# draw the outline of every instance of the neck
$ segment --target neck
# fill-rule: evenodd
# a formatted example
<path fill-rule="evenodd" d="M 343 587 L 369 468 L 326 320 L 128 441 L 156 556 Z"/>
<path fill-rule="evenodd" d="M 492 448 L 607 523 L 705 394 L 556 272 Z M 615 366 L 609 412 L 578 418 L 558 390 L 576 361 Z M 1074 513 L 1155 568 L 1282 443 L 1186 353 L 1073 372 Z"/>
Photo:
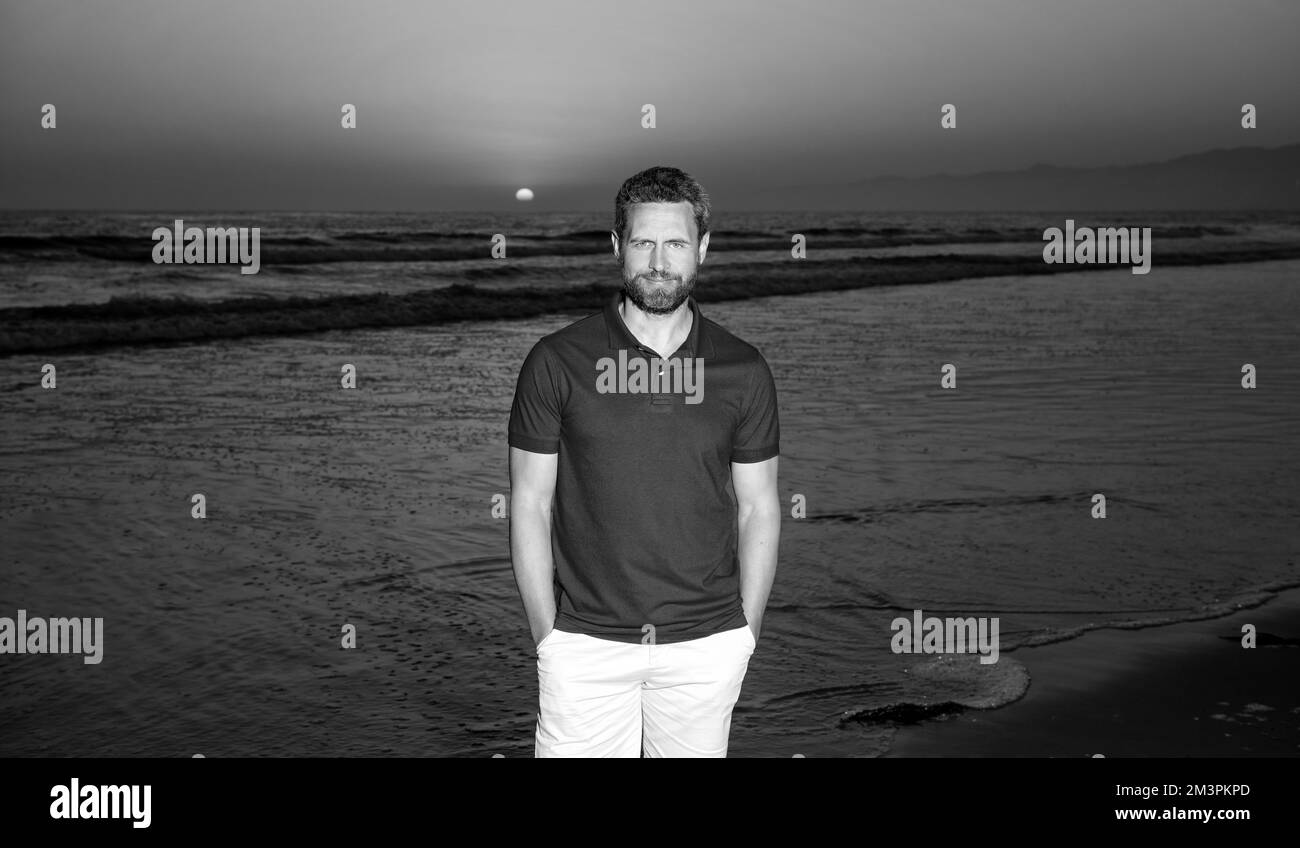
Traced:
<path fill-rule="evenodd" d="M 625 296 L 620 300 L 619 310 L 627 327 L 641 343 L 659 353 L 663 359 L 675 352 L 687 338 L 694 319 L 687 300 L 671 313 L 664 315 L 646 313 Z"/>

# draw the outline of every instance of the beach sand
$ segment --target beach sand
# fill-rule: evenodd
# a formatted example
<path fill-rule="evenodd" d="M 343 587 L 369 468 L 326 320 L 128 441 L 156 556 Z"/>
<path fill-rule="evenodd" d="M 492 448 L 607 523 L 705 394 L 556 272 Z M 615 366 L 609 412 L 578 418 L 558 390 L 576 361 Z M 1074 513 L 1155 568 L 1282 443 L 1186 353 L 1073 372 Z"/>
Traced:
<path fill-rule="evenodd" d="M 963 712 L 948 719 L 900 728 L 886 757 L 1167 757 L 1300 756 L 1300 591 L 1293 590 L 1264 605 L 1224 617 L 1140 630 L 1099 629 L 1073 640 L 1007 652 L 1028 666 L 1032 682 L 1024 698 L 999 710 Z M 1256 625 L 1257 648 L 1242 647 L 1242 625 Z"/>

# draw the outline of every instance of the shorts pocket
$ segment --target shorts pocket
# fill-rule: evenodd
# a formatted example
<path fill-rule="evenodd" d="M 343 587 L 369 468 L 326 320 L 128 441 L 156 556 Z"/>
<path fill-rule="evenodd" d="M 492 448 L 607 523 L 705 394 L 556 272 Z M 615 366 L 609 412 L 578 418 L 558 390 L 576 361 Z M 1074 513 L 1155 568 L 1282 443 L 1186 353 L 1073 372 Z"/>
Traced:
<path fill-rule="evenodd" d="M 546 635 L 536 647 L 536 652 L 540 654 L 541 650 L 550 643 L 557 632 L 557 629 L 553 627 Z"/>
<path fill-rule="evenodd" d="M 751 655 L 756 648 L 756 640 L 753 634 L 752 628 L 746 623 L 742 628 L 738 628 L 732 633 L 738 633 L 740 637 L 739 641 L 746 646 Z"/>
<path fill-rule="evenodd" d="M 744 632 L 747 637 L 751 654 L 756 648 L 756 638 L 746 616 L 742 612 L 742 616 L 745 620 Z"/>

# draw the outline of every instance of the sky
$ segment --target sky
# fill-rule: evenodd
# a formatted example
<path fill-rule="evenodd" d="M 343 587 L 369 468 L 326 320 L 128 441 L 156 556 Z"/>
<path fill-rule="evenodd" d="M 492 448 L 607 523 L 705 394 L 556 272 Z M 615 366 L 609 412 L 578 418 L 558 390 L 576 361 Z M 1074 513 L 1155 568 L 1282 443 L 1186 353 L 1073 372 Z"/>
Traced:
<path fill-rule="evenodd" d="M 210 209 L 511 209 L 518 187 L 533 188 L 538 209 L 606 208 L 623 179 L 652 164 L 687 169 L 733 209 L 771 200 L 771 186 L 824 186 L 875 177 L 1017 169 L 1040 163 L 1081 167 L 1142 163 L 1223 147 L 1284 145 L 1300 142 L 1300 3 L 1295 0 L 887 0 L 805 0 L 801 2 L 502 2 L 239 0 L 121 0 L 100 3 L 0 0 L 0 208 Z M 1241 104 L 1257 106 L 1258 130 L 1240 128 Z M 940 128 L 942 105 L 956 105 L 957 128 Z M 343 103 L 356 105 L 357 128 L 341 127 Z M 55 105 L 57 127 L 41 128 L 42 106 Z M 656 127 L 642 127 L 642 105 L 654 104 Z"/>

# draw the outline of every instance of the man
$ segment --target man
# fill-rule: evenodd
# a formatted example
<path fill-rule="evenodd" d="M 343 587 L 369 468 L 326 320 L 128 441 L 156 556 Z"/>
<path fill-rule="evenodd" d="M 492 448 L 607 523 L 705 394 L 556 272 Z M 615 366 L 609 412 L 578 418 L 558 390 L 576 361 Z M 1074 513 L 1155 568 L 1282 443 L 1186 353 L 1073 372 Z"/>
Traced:
<path fill-rule="evenodd" d="M 616 196 L 612 245 L 625 282 L 601 311 L 540 339 L 527 356 L 519 375 L 509 423 L 512 562 L 537 652 L 539 695 L 535 756 L 726 756 L 733 707 L 759 634 L 776 567 L 781 512 L 777 489 L 779 430 L 774 380 L 760 353 L 702 315 L 691 294 L 709 242 L 709 197 L 692 177 L 674 168 L 654 167 L 627 179 Z"/>

